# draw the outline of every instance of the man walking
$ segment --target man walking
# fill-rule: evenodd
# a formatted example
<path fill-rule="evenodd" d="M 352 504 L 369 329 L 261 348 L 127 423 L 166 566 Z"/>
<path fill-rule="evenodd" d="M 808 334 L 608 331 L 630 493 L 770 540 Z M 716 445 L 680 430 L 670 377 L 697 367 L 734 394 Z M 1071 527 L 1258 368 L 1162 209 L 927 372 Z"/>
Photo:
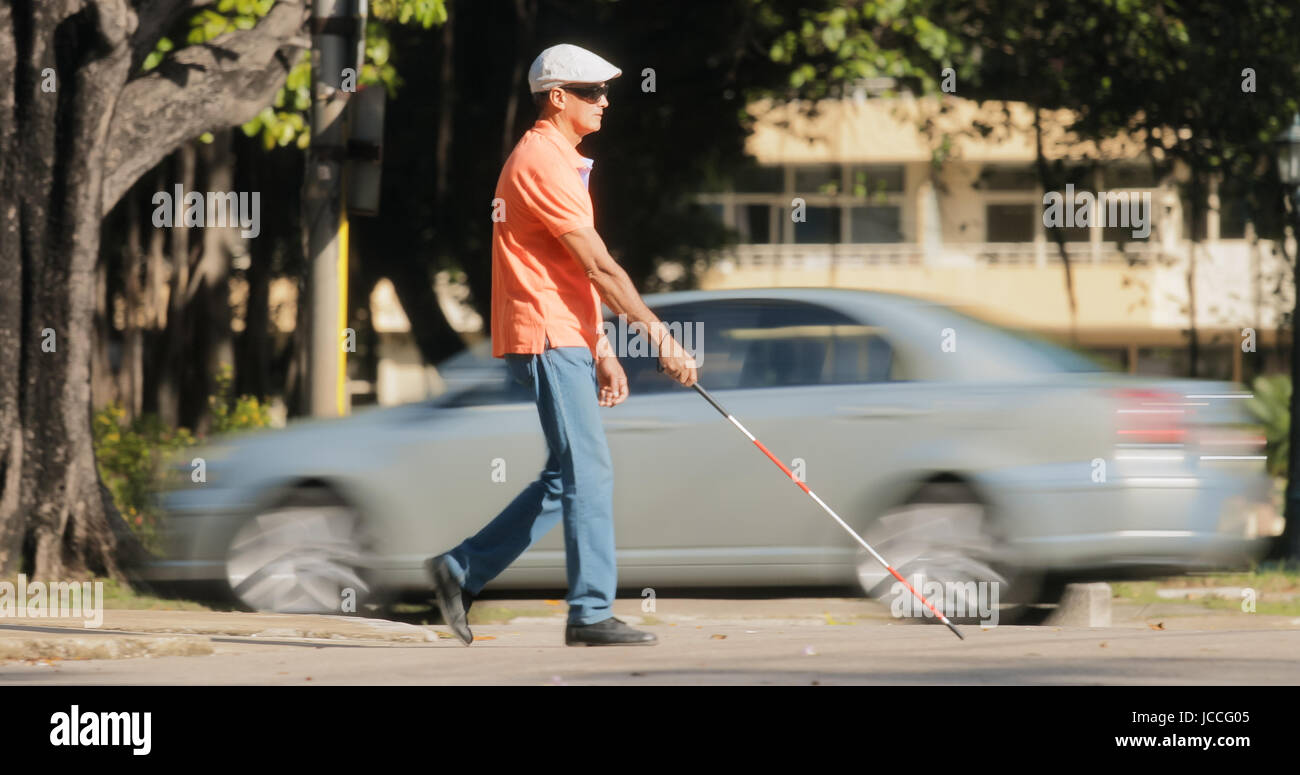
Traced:
<path fill-rule="evenodd" d="M 617 571 L 613 525 L 613 470 L 598 408 L 620 405 L 628 395 L 627 378 L 601 328 L 601 301 L 644 331 L 658 351 L 661 369 L 687 387 L 698 379 L 693 359 L 646 306 L 622 268 L 613 260 L 596 231 L 587 185 L 593 161 L 575 151 L 583 136 L 599 130 L 608 101 L 608 83 L 622 71 L 590 51 L 566 43 L 545 49 L 532 64 L 527 78 L 540 115 L 505 162 L 495 193 L 505 218 L 494 223 L 491 328 L 494 356 L 505 358 L 511 377 L 533 392 L 549 452 L 543 472 L 484 528 L 454 548 L 425 562 L 445 621 L 467 646 L 473 639 L 465 616 L 476 594 L 562 518 L 564 524 L 569 610 L 564 642 L 570 646 L 653 645 L 658 639 L 612 616 Z"/>

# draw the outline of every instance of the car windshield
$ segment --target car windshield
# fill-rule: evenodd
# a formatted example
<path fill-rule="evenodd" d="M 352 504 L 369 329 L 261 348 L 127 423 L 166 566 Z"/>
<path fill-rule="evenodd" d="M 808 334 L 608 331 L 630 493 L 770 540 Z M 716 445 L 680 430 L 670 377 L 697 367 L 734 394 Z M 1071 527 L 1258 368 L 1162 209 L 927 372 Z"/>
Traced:
<path fill-rule="evenodd" d="M 973 314 L 969 310 L 945 306 L 945 311 L 964 322 L 969 323 L 1013 340 L 1054 370 L 1073 373 L 1118 371 L 1115 365 L 1089 352 L 1074 348 L 1066 344 L 1035 333 L 998 324 Z"/>

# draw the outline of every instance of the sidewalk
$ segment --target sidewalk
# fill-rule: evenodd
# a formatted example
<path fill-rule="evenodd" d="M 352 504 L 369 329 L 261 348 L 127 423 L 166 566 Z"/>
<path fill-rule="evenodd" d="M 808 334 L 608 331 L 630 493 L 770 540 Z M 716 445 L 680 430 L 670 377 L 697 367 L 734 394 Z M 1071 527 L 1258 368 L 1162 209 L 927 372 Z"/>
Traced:
<path fill-rule="evenodd" d="M 453 637 L 444 626 L 423 623 L 435 620 L 433 613 L 401 615 L 402 621 L 359 617 L 231 612 L 107 609 L 100 628 L 86 628 L 81 618 L 0 618 L 0 660 L 85 659 L 121 659 L 144 656 L 195 656 L 213 654 L 214 642 L 342 642 L 380 646 L 429 643 Z M 654 602 L 654 611 L 644 611 L 642 599 L 617 600 L 613 614 L 631 624 L 663 633 L 669 627 L 693 630 L 721 626 L 757 629 L 843 627 L 907 627 L 911 623 L 892 617 L 887 608 L 866 599 L 842 598 L 717 599 L 659 597 Z M 1300 629 L 1300 618 L 1211 611 L 1191 603 L 1173 601 L 1140 605 L 1114 600 L 1112 630 L 1158 630 L 1203 631 Z M 471 609 L 471 625 L 554 626 L 557 632 L 564 626 L 566 607 L 562 600 L 522 598 L 477 601 Z"/>

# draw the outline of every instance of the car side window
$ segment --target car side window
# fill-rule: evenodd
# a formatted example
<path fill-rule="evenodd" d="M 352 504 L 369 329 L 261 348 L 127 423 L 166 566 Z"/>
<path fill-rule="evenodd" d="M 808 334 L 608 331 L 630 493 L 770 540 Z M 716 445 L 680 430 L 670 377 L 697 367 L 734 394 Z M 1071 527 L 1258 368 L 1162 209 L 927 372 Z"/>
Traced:
<path fill-rule="evenodd" d="M 707 374 L 707 386 L 714 389 L 734 388 L 738 385 L 743 364 L 745 344 L 729 336 L 729 332 L 739 328 L 751 328 L 757 324 L 761 310 L 761 302 L 754 300 L 727 300 L 711 302 L 687 303 L 657 307 L 654 311 L 686 349 L 693 353 L 703 375 Z M 630 395 L 654 393 L 680 389 L 680 385 L 657 370 L 658 354 L 650 355 L 648 344 L 633 353 L 632 336 L 628 331 L 625 347 L 620 350 L 620 361 L 628 377 Z"/>
<path fill-rule="evenodd" d="M 880 382 L 890 380 L 893 370 L 893 349 L 883 330 L 826 307 L 806 302 L 760 299 L 731 299 L 718 301 L 680 304 L 657 309 L 656 314 L 677 333 L 685 346 L 696 352 L 702 382 L 711 389 L 727 389 L 806 385 Z M 632 395 L 675 389 L 676 383 L 657 371 L 656 357 L 621 357 Z"/>
<path fill-rule="evenodd" d="M 882 329 L 820 305 L 782 300 L 766 304 L 756 329 L 732 331 L 733 338 L 748 342 L 739 386 L 748 388 L 811 385 L 866 383 L 888 381 L 892 376 L 893 350 Z"/>

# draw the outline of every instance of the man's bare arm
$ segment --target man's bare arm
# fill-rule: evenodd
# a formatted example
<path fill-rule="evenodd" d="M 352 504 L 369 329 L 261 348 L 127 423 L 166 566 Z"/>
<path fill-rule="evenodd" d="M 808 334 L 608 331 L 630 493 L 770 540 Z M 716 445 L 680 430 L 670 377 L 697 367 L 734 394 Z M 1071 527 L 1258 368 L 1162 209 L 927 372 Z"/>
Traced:
<path fill-rule="evenodd" d="M 676 361 L 686 355 L 685 351 L 656 316 L 646 306 L 627 274 L 609 253 L 603 241 L 593 227 L 584 227 L 561 235 L 559 239 L 573 257 L 581 265 L 602 299 L 615 314 L 626 316 L 630 324 L 641 323 L 649 333 L 650 338 L 665 359 L 665 366 L 671 375 L 688 386 L 696 381 L 696 372 L 693 361 L 669 364 L 668 359 Z"/>
<path fill-rule="evenodd" d="M 626 316 L 630 322 L 638 322 L 648 327 L 653 323 L 660 322 L 646 306 L 626 273 L 610 255 L 603 241 L 594 228 L 584 227 L 562 235 L 558 238 L 582 267 L 595 286 L 602 299 L 615 314 Z"/>

